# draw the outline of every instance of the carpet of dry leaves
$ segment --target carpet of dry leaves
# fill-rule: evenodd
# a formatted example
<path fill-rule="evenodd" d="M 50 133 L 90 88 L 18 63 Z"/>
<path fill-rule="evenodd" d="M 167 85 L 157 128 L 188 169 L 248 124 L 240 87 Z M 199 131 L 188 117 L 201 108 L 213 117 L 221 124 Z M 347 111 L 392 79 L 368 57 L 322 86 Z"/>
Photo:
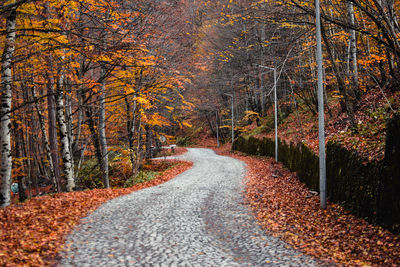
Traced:
<path fill-rule="evenodd" d="M 100 205 L 110 199 L 130 193 L 134 191 L 164 183 L 179 174 L 190 168 L 193 163 L 181 161 L 175 161 L 180 164 L 164 172 L 152 181 L 139 184 L 129 188 L 113 189 L 99 189 L 49 195 L 33 198 L 22 204 L 15 204 L 0 210 L 0 266 L 35 266 L 52 265 L 56 263 L 59 251 L 60 251 L 67 235 L 78 222 L 89 213 L 93 211 Z"/>
<path fill-rule="evenodd" d="M 301 183 L 296 175 L 285 169 L 281 163 L 276 163 L 272 158 L 249 156 L 239 153 L 229 153 L 225 147 L 217 150 L 217 152 L 237 158 L 246 162 L 248 168 L 246 193 L 248 201 L 259 222 L 266 231 L 281 238 L 296 248 L 308 254 L 324 260 L 333 261 L 338 265 L 351 266 L 400 266 L 400 236 L 395 235 L 377 226 L 372 225 L 361 219 L 355 217 L 338 205 L 329 203 L 327 210 L 320 210 L 319 205 L 319 197 L 313 194 Z"/>
<path fill-rule="evenodd" d="M 161 158 L 169 156 L 178 156 L 183 154 L 187 152 L 187 149 L 183 147 L 180 147 L 176 146 L 172 148 L 163 148 L 156 156 L 156 157 Z"/>
<path fill-rule="evenodd" d="M 183 154 L 187 152 L 188 150 L 186 148 L 182 147 L 175 147 L 174 149 L 173 156 L 178 156 Z"/>

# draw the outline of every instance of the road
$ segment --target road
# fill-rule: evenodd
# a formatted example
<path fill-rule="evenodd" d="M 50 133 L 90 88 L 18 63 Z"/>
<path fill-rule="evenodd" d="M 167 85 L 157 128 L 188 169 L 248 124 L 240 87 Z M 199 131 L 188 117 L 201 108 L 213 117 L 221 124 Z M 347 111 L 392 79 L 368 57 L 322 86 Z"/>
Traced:
<path fill-rule="evenodd" d="M 66 250 L 60 262 L 62 266 L 259 266 L 316 266 L 318 262 L 289 247 L 285 242 L 263 233 L 243 200 L 243 182 L 245 174 L 245 164 L 238 160 L 217 155 L 210 149 L 190 148 L 186 154 L 178 157 L 193 162 L 193 168 L 164 184 L 132 193 L 109 201 L 83 220 L 81 225 L 68 237 Z"/>

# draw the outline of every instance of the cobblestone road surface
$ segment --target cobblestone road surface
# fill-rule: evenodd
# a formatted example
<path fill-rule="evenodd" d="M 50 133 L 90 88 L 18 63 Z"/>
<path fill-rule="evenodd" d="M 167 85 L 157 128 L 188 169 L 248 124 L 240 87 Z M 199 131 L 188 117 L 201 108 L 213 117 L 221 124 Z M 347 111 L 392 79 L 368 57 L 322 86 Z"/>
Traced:
<path fill-rule="evenodd" d="M 64 254 L 60 262 L 62 266 L 231 266 L 315 266 L 318 262 L 288 247 L 282 240 L 264 234 L 255 221 L 242 199 L 243 180 L 245 173 L 245 163 L 235 159 L 216 155 L 211 149 L 192 149 L 180 158 L 195 162 L 193 168 L 164 184 L 143 190 L 109 201 L 83 220 L 81 225 L 69 236 L 67 243 L 68 250 Z"/>

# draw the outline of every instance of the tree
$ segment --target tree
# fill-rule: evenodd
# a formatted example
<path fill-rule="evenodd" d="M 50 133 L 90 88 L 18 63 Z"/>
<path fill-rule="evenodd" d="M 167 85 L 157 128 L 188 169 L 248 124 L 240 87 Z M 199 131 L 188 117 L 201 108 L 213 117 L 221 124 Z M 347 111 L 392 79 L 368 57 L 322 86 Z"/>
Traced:
<path fill-rule="evenodd" d="M 5 202 L 9 203 L 9 184 L 13 178 L 21 182 L 21 189 L 25 180 L 29 189 L 33 186 L 38 189 L 41 184 L 53 185 L 53 191 L 73 190 L 76 178 L 85 160 L 93 156 L 102 172 L 104 186 L 108 188 L 108 166 L 107 157 L 109 150 L 130 148 L 133 173 L 139 168 L 144 156 L 143 146 L 147 134 L 150 145 L 162 131 L 171 131 L 171 123 L 180 120 L 176 114 L 190 106 L 181 95 L 190 81 L 191 62 L 184 63 L 191 55 L 194 39 L 190 33 L 196 29 L 186 23 L 191 5 L 190 1 L 125 1 L 117 0 L 105 1 L 49 0 L 16 0 L 0 6 L 0 14 L 7 17 L 7 26 L 0 21 L 4 30 L 0 32 L 3 53 L 2 68 L 2 92 L 1 96 L 5 104 L 1 110 L 3 143 L 14 144 L 4 146 L 2 161 L 2 185 Z M 11 139 L 6 127 L 12 121 L 11 126 L 18 137 Z M 20 169 L 26 170 L 27 179 L 20 179 Z M 11 169 L 12 156 L 17 164 Z M 12 17 L 18 9 L 18 16 Z"/>
<path fill-rule="evenodd" d="M 0 136 L 1 156 L 0 175 L 1 179 L 0 196 L 0 207 L 4 207 L 10 205 L 10 189 L 12 165 L 11 144 L 10 136 L 11 132 L 11 115 L 12 89 L 12 65 L 15 48 L 16 32 L 16 26 L 17 14 L 16 7 L 12 7 L 7 14 L 6 21 L 6 38 L 1 61 L 1 85 L 2 88 L 0 114 Z M 15 1 L 10 2 L 15 4 Z"/>

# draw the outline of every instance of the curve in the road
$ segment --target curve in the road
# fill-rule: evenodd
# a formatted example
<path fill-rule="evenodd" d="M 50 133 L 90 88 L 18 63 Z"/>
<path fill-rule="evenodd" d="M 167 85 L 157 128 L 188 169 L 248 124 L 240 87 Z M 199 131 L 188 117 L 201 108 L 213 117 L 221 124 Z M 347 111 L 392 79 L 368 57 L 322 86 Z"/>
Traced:
<path fill-rule="evenodd" d="M 316 261 L 290 248 L 282 241 L 266 234 L 260 229 L 248 208 L 243 202 L 243 181 L 245 173 L 245 163 L 235 159 L 216 155 L 211 149 L 192 149 L 179 158 L 194 162 L 193 168 L 164 184 L 132 193 L 109 201 L 83 220 L 81 225 L 68 237 L 65 251 L 60 262 L 61 266 L 275 266 L 310 266 L 317 265 Z"/>

